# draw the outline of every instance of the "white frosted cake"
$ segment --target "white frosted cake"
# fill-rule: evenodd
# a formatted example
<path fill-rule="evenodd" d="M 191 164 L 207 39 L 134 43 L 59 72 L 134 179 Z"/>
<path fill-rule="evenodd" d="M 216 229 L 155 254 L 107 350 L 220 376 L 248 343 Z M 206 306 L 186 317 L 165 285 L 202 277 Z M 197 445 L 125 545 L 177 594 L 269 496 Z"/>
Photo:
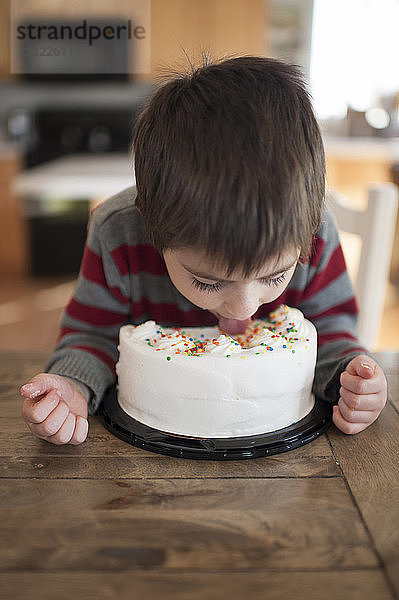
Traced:
<path fill-rule="evenodd" d="M 314 406 L 314 398 L 311 392 L 316 358 L 317 334 L 314 325 L 298 310 L 283 305 L 266 319 L 252 321 L 244 334 L 231 337 L 217 327 L 165 328 L 150 320 L 138 326 L 126 325 L 120 329 L 119 360 L 117 364 L 119 406 L 130 416 L 144 424 L 162 431 L 192 437 L 238 437 L 266 433 L 291 425 L 306 416 Z"/>

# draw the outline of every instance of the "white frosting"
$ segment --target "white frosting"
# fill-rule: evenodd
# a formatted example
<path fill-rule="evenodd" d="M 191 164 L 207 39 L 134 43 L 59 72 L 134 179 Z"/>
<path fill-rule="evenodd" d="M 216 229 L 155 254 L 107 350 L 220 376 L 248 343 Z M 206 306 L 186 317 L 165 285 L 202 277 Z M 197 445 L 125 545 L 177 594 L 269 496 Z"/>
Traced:
<path fill-rule="evenodd" d="M 151 427 L 176 434 L 194 437 L 235 437 L 259 434 L 280 429 L 298 421 L 308 414 L 315 402 L 311 393 L 316 357 L 317 334 L 314 325 L 298 310 L 283 305 L 266 319 L 252 321 L 243 335 L 230 336 L 217 327 L 177 328 L 164 328 L 151 320 L 138 326 L 127 325 L 120 329 L 119 359 L 117 366 L 119 404 L 130 416 Z"/>
<path fill-rule="evenodd" d="M 213 341 L 208 341 L 204 347 L 204 351 L 215 354 L 220 354 L 226 356 L 236 352 L 242 353 L 242 348 L 239 343 L 234 340 L 234 339 L 227 335 L 221 334 Z"/>

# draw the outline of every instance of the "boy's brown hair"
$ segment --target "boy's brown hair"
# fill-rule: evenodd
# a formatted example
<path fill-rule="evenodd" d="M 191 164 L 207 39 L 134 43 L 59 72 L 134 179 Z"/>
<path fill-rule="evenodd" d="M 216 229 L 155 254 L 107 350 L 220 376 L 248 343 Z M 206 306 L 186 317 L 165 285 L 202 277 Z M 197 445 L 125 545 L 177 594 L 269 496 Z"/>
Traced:
<path fill-rule="evenodd" d="M 309 254 L 313 237 L 320 224 L 325 188 L 325 164 L 323 143 L 307 90 L 299 70 L 293 66 L 274 59 L 251 56 L 241 56 L 195 68 L 170 80 L 157 90 L 141 114 L 136 127 L 133 143 L 137 189 L 136 205 L 141 213 L 151 241 L 158 251 L 187 247 L 202 251 L 213 264 L 229 276 L 237 269 L 246 277 L 259 271 L 266 262 L 279 259 L 282 253 L 299 248 L 303 258 Z"/>

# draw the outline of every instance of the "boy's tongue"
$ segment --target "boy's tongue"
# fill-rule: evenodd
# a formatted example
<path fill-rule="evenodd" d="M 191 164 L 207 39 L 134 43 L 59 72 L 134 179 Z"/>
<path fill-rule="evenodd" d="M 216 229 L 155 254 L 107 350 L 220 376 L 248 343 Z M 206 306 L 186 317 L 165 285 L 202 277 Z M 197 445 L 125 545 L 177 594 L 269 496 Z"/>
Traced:
<path fill-rule="evenodd" d="M 219 322 L 219 328 L 227 333 L 231 335 L 237 335 L 245 332 L 251 321 L 251 317 L 244 320 L 231 319 L 220 316 L 218 316 Z"/>

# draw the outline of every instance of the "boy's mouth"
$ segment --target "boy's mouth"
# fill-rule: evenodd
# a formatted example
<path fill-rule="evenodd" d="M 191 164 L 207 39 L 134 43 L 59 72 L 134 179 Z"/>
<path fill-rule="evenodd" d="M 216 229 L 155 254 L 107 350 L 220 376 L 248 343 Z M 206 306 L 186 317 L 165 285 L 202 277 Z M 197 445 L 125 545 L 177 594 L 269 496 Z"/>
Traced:
<path fill-rule="evenodd" d="M 242 320 L 227 318 L 220 315 L 217 312 L 211 311 L 218 319 L 219 323 L 219 328 L 230 335 L 236 335 L 244 333 L 249 325 L 252 319 L 249 318 Z"/>

